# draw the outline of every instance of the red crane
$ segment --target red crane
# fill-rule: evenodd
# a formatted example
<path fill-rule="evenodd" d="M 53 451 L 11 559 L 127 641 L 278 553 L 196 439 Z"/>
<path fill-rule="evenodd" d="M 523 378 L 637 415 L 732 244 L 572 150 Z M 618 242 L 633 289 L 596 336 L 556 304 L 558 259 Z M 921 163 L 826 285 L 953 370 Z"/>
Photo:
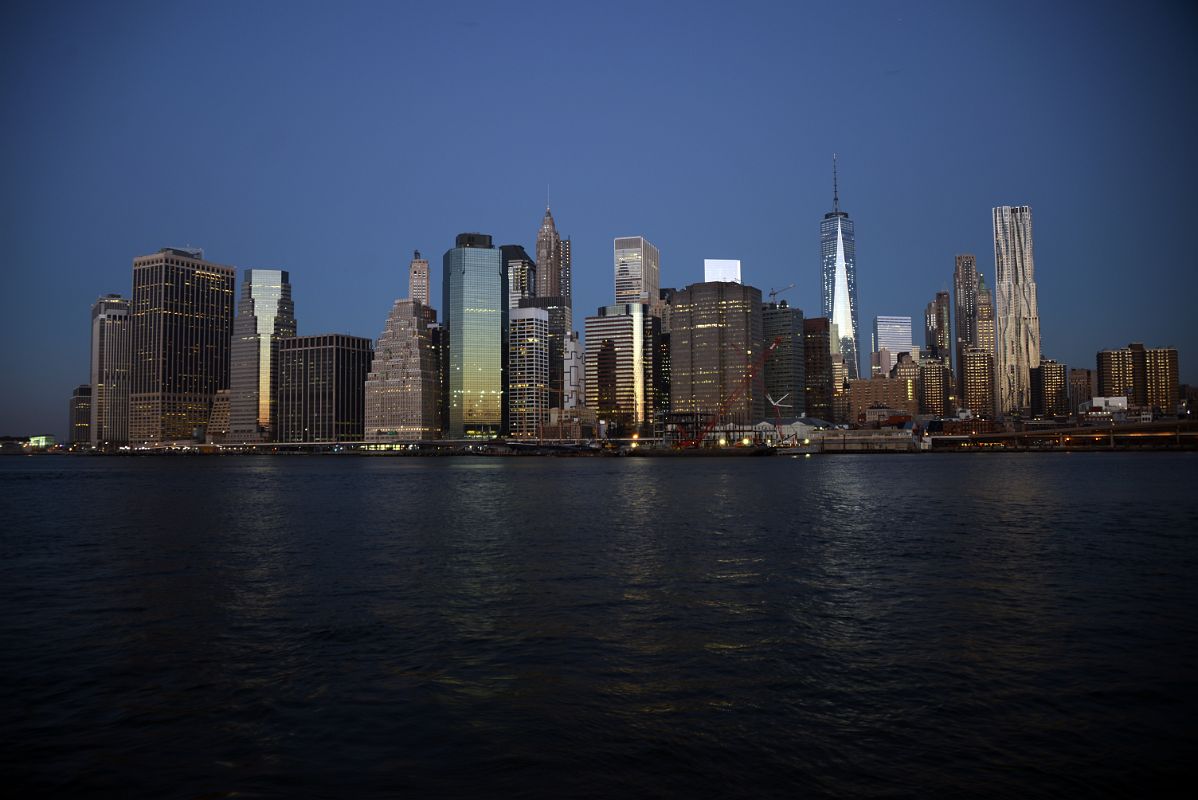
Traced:
<path fill-rule="evenodd" d="M 679 443 L 678 448 L 698 448 L 726 413 L 728 409 L 751 384 L 757 373 L 782 341 L 782 336 L 774 339 L 750 365 L 741 384 L 721 401 L 716 413 L 711 417 L 701 432 L 695 438 Z"/>

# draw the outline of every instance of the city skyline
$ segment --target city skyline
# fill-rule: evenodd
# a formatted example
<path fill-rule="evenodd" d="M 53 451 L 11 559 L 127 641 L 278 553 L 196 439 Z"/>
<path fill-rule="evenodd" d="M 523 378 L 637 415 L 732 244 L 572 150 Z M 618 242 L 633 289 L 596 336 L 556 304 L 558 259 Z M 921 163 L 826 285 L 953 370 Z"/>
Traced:
<path fill-rule="evenodd" d="M 819 250 L 811 229 L 827 210 L 827 160 L 837 152 L 860 247 L 860 320 L 883 314 L 919 315 L 930 296 L 951 288 L 954 256 L 974 252 L 987 286 L 996 287 L 989 210 L 1004 205 L 1028 205 L 1036 211 L 1036 278 L 1044 355 L 1072 367 L 1094 368 L 1094 352 L 1136 341 L 1178 348 L 1182 383 L 1198 383 L 1195 335 L 1186 323 L 1196 281 L 1182 233 L 1196 203 L 1185 188 L 1197 162 L 1182 133 L 1193 128 L 1195 61 L 1183 44 L 1195 30 L 1190 16 L 1161 27 L 1107 5 L 1081 25 L 1067 64 L 1056 55 L 1055 37 L 1066 11 L 1017 14 L 866 7 L 847 12 L 858 33 L 836 70 L 853 92 L 823 100 L 831 123 L 793 139 L 795 112 L 824 94 L 826 46 L 770 49 L 783 29 L 818 30 L 824 11 L 777 8 L 778 24 L 764 25 L 750 16 L 701 8 L 684 36 L 664 37 L 663 52 L 613 67 L 603 46 L 619 22 L 598 11 L 565 11 L 540 22 L 532 10 L 397 10 L 360 5 L 332 19 L 318 9 L 296 9 L 277 33 L 270 7 L 241 9 L 233 26 L 220 13 L 175 9 L 21 9 L 5 34 L 3 97 L 22 123 L 3 132 L 6 149 L 5 288 L 24 302 L 3 323 L 16 346 L 3 355 L 0 434 L 63 433 L 62 400 L 88 376 L 87 308 L 106 292 L 129 296 L 131 259 L 167 247 L 202 246 L 213 261 L 243 269 L 276 268 L 290 272 L 304 336 L 333 331 L 372 337 L 403 289 L 411 250 L 442 253 L 457 232 L 477 229 L 532 250 L 548 181 L 558 232 L 571 238 L 576 319 L 611 303 L 611 240 L 629 232 L 641 233 L 661 250 L 660 285 L 680 288 L 702 279 L 705 257 L 739 258 L 746 282 L 763 290 L 797 284 L 783 297 L 811 318 L 819 312 Z M 481 106 L 494 109 L 516 98 L 554 95 L 570 125 L 529 145 L 514 143 L 535 125 L 531 119 L 497 134 L 446 126 L 443 110 L 470 87 Z M 530 35 L 570 23 L 577 34 L 524 65 L 503 64 L 484 74 L 466 50 L 495 36 Z M 414 29 L 404 56 L 355 56 L 331 40 L 354 31 L 367 41 Z M 200 69 L 170 57 L 176 46 L 224 46 L 235 58 Z M 615 113 L 628 96 L 655 106 L 647 127 L 626 131 Z M 462 58 L 407 79 L 411 64 L 444 48 Z M 494 172 L 495 191 L 463 193 L 455 187 L 482 167 Z M 727 64 L 708 63 L 706 44 L 724 30 L 732 34 Z M 193 122 L 163 137 L 143 121 L 150 112 Z M 72 57 L 30 73 L 37 52 L 75 47 Z M 1159 230 L 1159 256 L 1145 261 L 1135 230 Z M 670 14 L 649 8 L 641 20 L 648 33 L 670 31 Z M 121 55 L 135 48 L 165 65 L 152 74 Z M 1095 229 L 1119 201 L 1120 225 Z M 165 195 L 145 191 L 158 179 L 179 188 Z M 104 113 L 77 115 L 104 97 Z M 1023 135 L 1019 149 L 995 145 Z"/>

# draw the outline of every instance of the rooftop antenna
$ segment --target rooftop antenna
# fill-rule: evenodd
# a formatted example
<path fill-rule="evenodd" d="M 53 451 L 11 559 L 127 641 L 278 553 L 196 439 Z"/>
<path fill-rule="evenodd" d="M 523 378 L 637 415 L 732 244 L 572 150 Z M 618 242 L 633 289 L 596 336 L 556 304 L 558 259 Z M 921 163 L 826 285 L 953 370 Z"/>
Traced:
<path fill-rule="evenodd" d="M 550 207 L 550 185 L 547 181 L 546 192 L 546 203 L 547 211 Z"/>
<path fill-rule="evenodd" d="M 833 153 L 833 167 L 834 189 L 834 212 L 839 212 L 838 187 L 837 162 L 837 154 Z"/>

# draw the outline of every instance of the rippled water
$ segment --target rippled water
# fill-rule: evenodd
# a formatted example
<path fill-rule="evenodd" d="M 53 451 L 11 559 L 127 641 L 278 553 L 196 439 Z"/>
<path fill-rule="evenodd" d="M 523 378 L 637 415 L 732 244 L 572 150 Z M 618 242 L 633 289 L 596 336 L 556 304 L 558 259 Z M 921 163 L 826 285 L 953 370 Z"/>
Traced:
<path fill-rule="evenodd" d="M 1198 710 L 1198 457 L 1193 454 L 1008 454 L 965 456 L 844 456 L 802 459 L 519 459 L 310 457 L 116 458 L 0 458 L 2 763 L 7 783 L 56 794 L 136 797 L 291 796 L 892 796 L 896 797 L 1144 795 L 1190 772 Z"/>

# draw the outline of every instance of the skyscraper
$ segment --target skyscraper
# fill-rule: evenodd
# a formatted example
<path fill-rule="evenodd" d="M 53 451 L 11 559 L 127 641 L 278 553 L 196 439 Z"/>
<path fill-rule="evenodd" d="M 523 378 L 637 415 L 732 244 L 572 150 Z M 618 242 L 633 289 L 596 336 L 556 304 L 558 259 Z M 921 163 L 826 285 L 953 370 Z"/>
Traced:
<path fill-rule="evenodd" d="M 996 330 L 994 302 L 992 293 L 985 283 L 984 275 L 978 273 L 978 289 L 976 303 L 976 323 L 977 333 L 976 346 L 989 353 L 994 354 L 996 350 Z"/>
<path fill-rule="evenodd" d="M 831 422 L 832 414 L 832 386 L 833 380 L 831 346 L 831 325 L 826 317 L 804 319 L 804 347 L 805 407 L 807 416 Z"/>
<path fill-rule="evenodd" d="M 70 401 L 69 416 L 68 443 L 72 445 L 89 443 L 91 439 L 90 431 L 92 412 L 92 388 L 90 384 L 81 384 L 73 390 Z"/>
<path fill-rule="evenodd" d="M 518 308 L 509 311 L 508 358 L 508 416 L 510 436 L 517 438 L 540 437 L 549 419 L 549 354 L 548 337 L 549 315 L 546 310 L 538 308 Z"/>
<path fill-rule="evenodd" d="M 1132 343 L 1124 348 L 1100 351 L 1097 355 L 1097 380 L 1098 396 L 1127 396 L 1129 406 L 1150 409 L 1169 415 L 1176 413 L 1179 396 L 1177 351 L 1173 348 L 1145 348 L 1142 343 Z"/>
<path fill-rule="evenodd" d="M 821 290 L 823 313 L 835 327 L 839 340 L 839 348 L 832 348 L 843 355 L 847 380 L 859 377 L 858 352 L 859 333 L 854 225 L 848 214 L 839 208 L 836 162 L 834 157 L 834 183 L 833 210 L 825 215 L 821 224 L 822 283 Z"/>
<path fill-rule="evenodd" d="M 660 303 L 660 254 L 657 248 L 642 236 L 618 237 L 614 239 L 614 258 L 615 304 L 645 304 L 651 306 L 651 313 Z"/>
<path fill-rule="evenodd" d="M 91 388 L 91 417 L 89 427 L 90 443 L 95 447 L 128 442 L 129 417 L 131 324 L 129 313 L 129 302 L 119 295 L 110 294 L 98 299 L 92 308 L 90 378 Z"/>
<path fill-rule="evenodd" d="M 1030 368 L 1040 363 L 1040 336 L 1034 266 L 1031 209 L 1027 206 L 1012 207 L 1004 206 L 993 208 L 993 222 L 996 277 L 996 385 L 999 414 L 1021 415 L 1030 412 Z"/>
<path fill-rule="evenodd" d="M 978 347 L 969 347 L 962 353 L 962 369 L 964 376 L 964 390 L 960 396 L 964 407 L 980 418 L 990 419 L 994 417 L 994 395 L 993 391 L 994 359 L 993 351 Z"/>
<path fill-rule="evenodd" d="M 130 411 L 130 442 L 149 443 L 189 439 L 208 421 L 213 397 L 219 389 L 228 388 L 234 301 L 235 268 L 204 261 L 202 249 L 165 248 L 155 253 L 133 259 L 133 273 Z"/>
<path fill-rule="evenodd" d="M 950 323 L 950 298 L 948 292 L 937 292 L 932 302 L 926 307 L 925 316 L 925 342 L 928 353 L 933 357 L 942 359 L 946 365 L 951 368 L 952 334 Z"/>
<path fill-rule="evenodd" d="M 538 270 L 536 265 L 521 245 L 502 245 L 500 249 L 503 262 L 507 271 L 508 289 L 508 309 L 518 308 L 522 299 L 530 298 L 537 295 Z"/>
<path fill-rule="evenodd" d="M 560 291 L 566 307 L 572 309 L 572 242 L 570 238 L 561 239 L 559 251 L 560 269 Z"/>
<path fill-rule="evenodd" d="M 231 350 L 230 409 L 230 441 L 273 441 L 275 435 L 278 349 L 280 340 L 295 336 L 297 330 L 288 271 L 248 268 L 243 274 L 241 297 L 235 320 Z"/>
<path fill-rule="evenodd" d="M 802 417 L 806 415 L 806 390 L 804 340 L 804 321 L 801 309 L 790 307 L 786 300 L 771 302 L 762 306 L 763 344 L 768 347 L 776 338 L 779 342 L 772 355 L 766 360 L 762 369 L 767 402 L 779 403 L 780 415 L 790 417 Z M 769 415 L 774 415 L 773 405 L 764 408 Z"/>
<path fill-rule="evenodd" d="M 1069 405 L 1071 413 L 1076 413 L 1081 405 L 1090 401 L 1095 395 L 1094 386 L 1095 374 L 1093 370 L 1082 368 L 1071 368 L 1069 372 Z"/>
<path fill-rule="evenodd" d="M 277 440 L 281 442 L 355 442 L 363 440 L 364 387 L 373 356 L 371 339 L 340 334 L 321 335 L 283 338 L 278 343 L 277 396 Z"/>
<path fill-rule="evenodd" d="M 955 257 L 954 280 L 955 331 L 955 363 L 957 371 L 958 391 L 963 393 L 965 384 L 963 357 L 965 349 L 978 346 L 977 317 L 977 308 L 979 277 L 976 265 L 976 257 L 971 254 L 960 254 Z"/>
<path fill-rule="evenodd" d="M 670 408 L 673 412 L 693 412 L 709 416 L 722 411 L 720 422 L 729 421 L 751 424 L 762 420 L 765 414 L 764 377 L 759 368 L 748 386 L 742 389 L 751 365 L 761 357 L 764 349 L 763 340 L 761 291 L 755 287 L 729 282 L 695 283 L 675 292 L 671 305 Z"/>
<path fill-rule="evenodd" d="M 429 262 L 421 257 L 420 251 L 416 250 L 409 266 L 409 299 L 416 301 L 426 308 L 429 306 L 430 289 L 429 276 Z"/>
<path fill-rule="evenodd" d="M 446 373 L 447 427 L 449 438 L 495 438 L 506 430 L 506 404 L 504 396 L 508 330 L 507 269 L 489 234 L 464 233 L 456 237 L 455 246 L 443 255 L 443 300 L 448 367 Z"/>
<path fill-rule="evenodd" d="M 562 242 L 558 233 L 552 214 L 547 204 L 546 210 L 536 240 L 536 276 L 535 295 L 541 297 L 562 296 L 561 284 L 562 274 Z"/>
<path fill-rule="evenodd" d="M 875 317 L 873 328 L 873 349 L 878 365 L 878 375 L 888 377 L 900 353 L 915 353 L 919 350 L 914 346 L 912 336 L 912 318 L 908 316 L 880 316 Z"/>
<path fill-rule="evenodd" d="M 598 420 L 609 424 L 609 429 L 626 435 L 647 431 L 652 423 L 656 404 L 655 391 L 659 382 L 654 343 L 660 331 L 660 320 L 650 314 L 647 304 L 636 303 L 601 307 L 596 315 L 585 318 L 585 383 L 586 405 L 595 410 Z"/>
<path fill-rule="evenodd" d="M 388 442 L 439 438 L 441 430 L 441 373 L 439 367 L 439 349 L 434 341 L 432 318 L 436 313 L 412 299 L 401 299 L 394 303 L 377 343 L 365 382 L 364 439 L 368 442 Z"/>
<path fill-rule="evenodd" d="M 1052 359 L 1042 358 L 1040 364 L 1029 370 L 1031 397 L 1031 413 L 1033 417 L 1056 417 L 1068 415 L 1069 407 L 1066 365 L 1059 363 Z"/>

